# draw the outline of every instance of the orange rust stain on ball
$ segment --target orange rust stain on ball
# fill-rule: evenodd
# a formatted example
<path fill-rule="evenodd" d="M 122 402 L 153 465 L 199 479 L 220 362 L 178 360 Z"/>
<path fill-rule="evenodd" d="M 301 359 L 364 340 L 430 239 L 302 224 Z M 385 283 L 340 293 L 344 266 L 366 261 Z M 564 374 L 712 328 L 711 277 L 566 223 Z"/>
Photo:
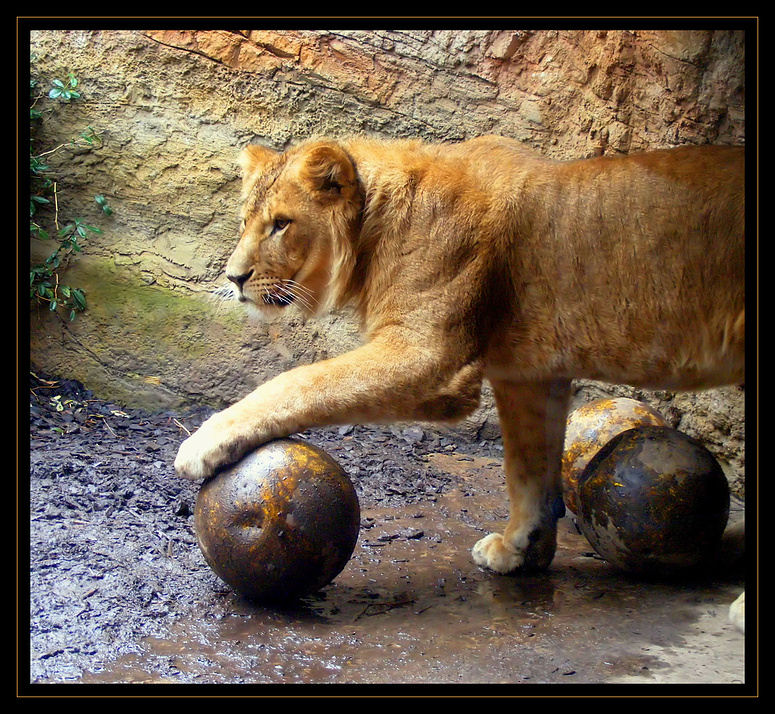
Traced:
<path fill-rule="evenodd" d="M 583 405 L 570 414 L 567 421 L 565 442 L 561 465 L 564 499 L 567 506 L 573 513 L 578 513 L 578 481 L 586 466 L 599 450 L 618 434 L 630 428 L 646 425 L 667 426 L 667 422 L 659 412 L 646 403 L 627 398 L 605 398 Z"/>

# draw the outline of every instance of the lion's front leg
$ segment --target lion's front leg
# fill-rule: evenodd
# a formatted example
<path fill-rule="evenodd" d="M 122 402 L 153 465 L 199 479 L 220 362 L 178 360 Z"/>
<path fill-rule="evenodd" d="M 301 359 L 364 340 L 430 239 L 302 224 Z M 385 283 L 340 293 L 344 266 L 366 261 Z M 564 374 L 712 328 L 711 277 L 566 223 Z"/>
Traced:
<path fill-rule="evenodd" d="M 181 444 L 175 462 L 175 469 L 178 475 L 193 480 L 204 480 L 225 466 L 236 462 L 249 451 L 272 439 L 291 434 L 299 429 L 289 413 L 288 390 L 292 389 L 292 384 L 284 374 L 257 389 L 239 402 L 212 416 Z M 285 393 L 285 406 L 281 400 Z M 298 409 L 300 418 L 302 409 Z"/>
<path fill-rule="evenodd" d="M 473 558 L 478 565 L 503 574 L 523 569 L 545 569 L 552 561 L 556 547 L 556 520 L 563 514 L 560 466 L 564 438 L 570 383 L 566 381 L 535 384 L 492 382 L 502 430 L 504 453 L 504 467 L 510 504 L 509 520 L 502 533 L 492 533 L 476 543 L 473 549 Z"/>
<path fill-rule="evenodd" d="M 240 459 L 244 454 L 269 440 L 286 436 L 309 428 L 334 424 L 416 420 L 448 420 L 460 418 L 477 407 L 481 382 L 481 367 L 477 364 L 456 365 L 413 344 L 386 335 L 342 356 L 289 370 L 262 385 L 236 404 L 210 418 L 181 445 L 175 463 L 176 471 L 180 476 L 194 480 L 204 480 L 223 467 Z"/>

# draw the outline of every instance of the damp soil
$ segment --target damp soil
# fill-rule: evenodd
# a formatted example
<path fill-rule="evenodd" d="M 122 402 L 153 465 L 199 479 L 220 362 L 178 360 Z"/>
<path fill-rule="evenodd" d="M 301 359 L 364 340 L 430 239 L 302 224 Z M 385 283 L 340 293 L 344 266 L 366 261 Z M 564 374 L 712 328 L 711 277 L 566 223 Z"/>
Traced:
<path fill-rule="evenodd" d="M 206 564 L 195 539 L 193 511 L 198 485 L 176 478 L 172 464 L 180 442 L 212 412 L 204 410 L 150 414 L 99 400 L 75 381 L 38 374 L 29 379 L 29 493 L 20 468 L 20 494 L 29 496 L 29 551 L 24 542 L 24 506 L 21 513 L 20 688 L 46 694 L 46 685 L 94 685 L 79 691 L 111 689 L 111 685 L 157 685 L 166 695 L 190 686 L 235 685 L 237 694 L 249 691 L 248 684 L 273 693 L 308 692 L 310 685 L 324 686 L 324 692 L 390 692 L 459 693 L 516 694 L 531 691 L 530 685 L 555 686 L 606 684 L 614 685 L 693 684 L 748 686 L 744 636 L 727 623 L 727 608 L 742 588 L 742 566 L 733 558 L 721 559 L 712 572 L 670 581 L 646 581 L 621 574 L 599 558 L 580 534 L 571 513 L 560 520 L 558 554 L 547 573 L 500 577 L 476 567 L 469 552 L 476 539 L 499 527 L 507 515 L 498 441 L 472 442 L 418 425 L 354 426 L 312 430 L 300 435 L 337 459 L 354 484 L 361 507 L 360 535 L 351 559 L 335 580 L 317 593 L 280 607 L 265 607 L 236 595 Z M 741 515 L 741 505 L 734 505 L 732 520 Z M 29 591 L 22 586 L 29 566 Z"/>

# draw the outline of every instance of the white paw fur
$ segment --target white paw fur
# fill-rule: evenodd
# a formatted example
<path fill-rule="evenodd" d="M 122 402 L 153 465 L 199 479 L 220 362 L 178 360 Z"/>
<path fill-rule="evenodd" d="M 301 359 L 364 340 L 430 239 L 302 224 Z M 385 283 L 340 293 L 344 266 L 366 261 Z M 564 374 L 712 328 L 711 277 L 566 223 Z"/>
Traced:
<path fill-rule="evenodd" d="M 524 553 L 513 548 L 506 544 L 501 534 L 497 533 L 492 533 L 477 541 L 472 550 L 473 559 L 476 564 L 498 573 L 505 574 L 510 573 L 520 568 L 524 562 Z"/>
<path fill-rule="evenodd" d="M 745 631 L 745 594 L 744 592 L 730 605 L 729 612 L 729 620 L 737 629 L 744 633 Z"/>

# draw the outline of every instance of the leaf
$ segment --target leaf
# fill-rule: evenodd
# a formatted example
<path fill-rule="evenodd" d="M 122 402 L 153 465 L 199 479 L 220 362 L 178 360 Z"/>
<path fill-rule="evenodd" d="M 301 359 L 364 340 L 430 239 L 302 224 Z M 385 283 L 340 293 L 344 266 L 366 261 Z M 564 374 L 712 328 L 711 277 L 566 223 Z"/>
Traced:
<path fill-rule="evenodd" d="M 81 132 L 80 137 L 90 145 L 92 145 L 98 138 L 98 137 L 93 128 L 90 126 Z"/>
<path fill-rule="evenodd" d="M 112 208 L 108 205 L 107 200 L 104 195 L 95 195 L 95 200 L 102 210 L 105 215 L 112 215 Z"/>
<path fill-rule="evenodd" d="M 53 79 L 55 80 L 52 80 L 52 84 L 60 88 L 64 88 L 64 84 L 61 80 L 57 79 Z"/>
<path fill-rule="evenodd" d="M 82 290 L 78 288 L 73 288 L 71 291 L 73 301 L 77 307 L 81 310 L 85 310 L 86 306 L 86 299 L 84 294 Z"/>

